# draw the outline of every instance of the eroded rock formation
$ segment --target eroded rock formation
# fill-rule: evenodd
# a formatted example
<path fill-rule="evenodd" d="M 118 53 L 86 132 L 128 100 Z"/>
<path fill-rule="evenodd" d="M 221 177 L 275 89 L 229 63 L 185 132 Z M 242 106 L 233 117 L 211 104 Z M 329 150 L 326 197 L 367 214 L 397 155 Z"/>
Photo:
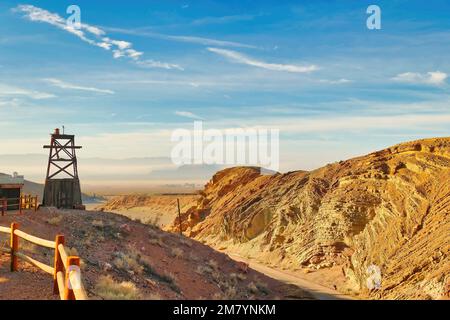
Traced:
<path fill-rule="evenodd" d="M 381 298 L 431 298 L 436 299 L 448 296 L 449 277 L 450 217 L 450 138 L 438 138 L 405 143 L 364 156 L 332 164 L 310 172 L 300 171 L 270 175 L 261 175 L 258 168 L 240 167 L 219 171 L 206 186 L 197 204 L 183 214 L 182 225 L 186 234 L 216 247 L 227 247 L 236 252 L 291 268 L 305 267 L 318 269 L 340 264 L 351 286 L 363 294 Z M 368 269 L 372 265 L 379 267 L 382 274 L 381 290 L 367 290 Z M 178 219 L 169 229 L 178 230 Z"/>

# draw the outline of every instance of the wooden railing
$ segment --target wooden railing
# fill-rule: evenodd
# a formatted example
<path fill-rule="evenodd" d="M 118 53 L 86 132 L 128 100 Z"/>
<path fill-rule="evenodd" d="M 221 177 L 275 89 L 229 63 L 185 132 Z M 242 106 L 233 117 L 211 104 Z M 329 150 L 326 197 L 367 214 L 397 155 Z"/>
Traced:
<path fill-rule="evenodd" d="M 81 280 L 80 262 L 80 258 L 76 256 L 68 256 L 67 251 L 64 245 L 64 235 L 57 235 L 54 241 L 45 240 L 28 234 L 18 229 L 18 223 L 12 223 L 10 228 L 0 226 L 0 233 L 6 233 L 10 234 L 10 248 L 0 248 L 0 250 L 10 254 L 11 258 L 10 270 L 13 272 L 17 271 L 19 258 L 37 267 L 53 276 L 53 293 L 60 295 L 61 300 L 87 300 L 88 298 Z M 23 239 L 40 246 L 55 250 L 54 257 L 54 267 L 47 265 L 28 256 L 19 250 L 19 238 Z"/>
<path fill-rule="evenodd" d="M 14 209 L 19 210 L 19 213 L 22 214 L 22 210 L 25 209 L 32 209 L 36 212 L 38 208 L 38 196 L 24 195 L 22 195 L 18 198 L 0 198 L 0 206 L 1 214 L 3 217 L 8 209 Z M 13 201 L 17 203 L 8 204 L 8 202 L 12 202 Z"/>

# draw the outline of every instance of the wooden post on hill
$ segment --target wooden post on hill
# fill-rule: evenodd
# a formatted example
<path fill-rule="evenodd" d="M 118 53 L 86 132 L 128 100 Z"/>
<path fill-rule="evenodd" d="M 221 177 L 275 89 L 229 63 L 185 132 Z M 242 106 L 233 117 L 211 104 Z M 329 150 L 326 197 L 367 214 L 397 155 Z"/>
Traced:
<path fill-rule="evenodd" d="M 16 255 L 17 252 L 19 248 L 19 237 L 15 234 L 15 230 L 18 229 L 19 225 L 18 224 L 13 222 L 12 224 L 11 222 L 10 247 L 11 251 L 10 252 L 11 259 L 10 270 L 12 272 L 17 271 L 18 263 L 18 259 Z"/>
<path fill-rule="evenodd" d="M 182 225 L 181 216 L 180 205 L 179 198 L 177 198 L 178 213 L 179 221 L 179 230 L 181 236 L 182 234 Z"/>

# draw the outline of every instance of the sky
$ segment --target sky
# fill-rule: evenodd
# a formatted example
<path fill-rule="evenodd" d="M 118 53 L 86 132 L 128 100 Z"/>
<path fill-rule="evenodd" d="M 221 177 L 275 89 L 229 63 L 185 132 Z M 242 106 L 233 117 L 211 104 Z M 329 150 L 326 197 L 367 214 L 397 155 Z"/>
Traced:
<path fill-rule="evenodd" d="M 170 140 L 171 133 L 178 128 L 192 129 L 194 120 L 202 120 L 206 128 L 220 129 L 242 127 L 276 128 L 280 130 L 280 171 L 315 168 L 332 162 L 367 153 L 402 142 L 426 137 L 449 136 L 450 113 L 449 84 L 450 21 L 448 17 L 449 1 L 361 1 L 114 1 L 2 1 L 0 7 L 0 154 L 45 154 L 42 145 L 47 143 L 53 128 L 64 126 L 84 148 L 79 153 L 80 158 L 100 157 L 112 159 L 154 157 L 169 157 L 173 144 Z M 369 30 L 366 25 L 367 7 L 376 3 L 381 9 L 381 30 Z M 67 7 L 74 4 L 81 8 L 81 29 L 67 28 Z"/>

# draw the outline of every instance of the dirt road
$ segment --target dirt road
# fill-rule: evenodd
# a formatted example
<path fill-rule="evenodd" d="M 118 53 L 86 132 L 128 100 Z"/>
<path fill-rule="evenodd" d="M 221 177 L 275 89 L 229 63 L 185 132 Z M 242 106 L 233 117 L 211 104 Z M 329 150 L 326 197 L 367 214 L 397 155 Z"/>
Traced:
<path fill-rule="evenodd" d="M 313 295 L 316 299 L 323 300 L 339 300 L 356 299 L 348 295 L 343 294 L 337 291 L 332 289 L 310 281 L 302 278 L 296 273 L 284 270 L 278 270 L 267 266 L 257 262 L 232 253 L 226 252 L 232 259 L 243 262 L 248 263 L 249 267 L 270 277 L 288 284 L 292 284 L 297 286 L 307 291 Z"/>

